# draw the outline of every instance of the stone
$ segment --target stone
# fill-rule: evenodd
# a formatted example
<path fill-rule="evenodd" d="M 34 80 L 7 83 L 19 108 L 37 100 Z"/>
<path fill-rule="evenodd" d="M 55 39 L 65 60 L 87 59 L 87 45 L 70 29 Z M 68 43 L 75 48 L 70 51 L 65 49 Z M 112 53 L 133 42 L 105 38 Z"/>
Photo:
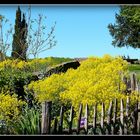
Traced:
<path fill-rule="evenodd" d="M 60 64 L 55 67 L 51 68 L 48 70 L 47 71 L 44 75 L 44 77 L 48 77 L 53 74 L 57 74 L 66 72 L 67 70 L 71 68 L 76 69 L 80 66 L 80 65 L 79 61 L 70 61 L 72 62 L 67 62 Z"/>

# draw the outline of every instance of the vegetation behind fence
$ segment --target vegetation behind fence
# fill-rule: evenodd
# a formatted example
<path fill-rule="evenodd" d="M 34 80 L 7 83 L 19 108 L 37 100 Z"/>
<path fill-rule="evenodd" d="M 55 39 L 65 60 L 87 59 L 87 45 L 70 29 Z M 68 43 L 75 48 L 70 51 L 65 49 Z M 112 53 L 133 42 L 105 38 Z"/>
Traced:
<path fill-rule="evenodd" d="M 140 134 L 140 114 L 139 112 L 140 104 L 138 101 L 132 106 L 130 105 L 131 103 L 129 96 L 128 96 L 125 102 L 123 99 L 119 100 L 115 99 L 111 101 L 110 102 L 109 108 L 108 109 L 105 103 L 99 104 L 94 105 L 92 110 L 89 109 L 88 102 L 85 107 L 85 109 L 82 104 L 80 104 L 79 109 L 78 115 L 76 118 L 77 121 L 75 125 L 74 120 L 73 122 L 75 115 L 74 108 L 72 105 L 71 107 L 68 120 L 69 120 L 67 128 L 64 128 L 64 107 L 63 105 L 60 109 L 60 116 L 58 117 L 52 117 L 51 115 L 52 103 L 51 101 L 47 102 L 47 101 L 42 104 L 42 118 L 41 133 L 44 134 L 78 134 L 109 135 L 123 135 Z M 139 85 L 135 74 L 132 74 L 128 80 L 125 76 L 123 79 L 126 85 L 127 94 L 131 94 L 131 92 L 137 90 L 139 93 Z M 98 106 L 102 107 L 99 111 Z M 53 119 L 53 124 L 52 122 Z"/>

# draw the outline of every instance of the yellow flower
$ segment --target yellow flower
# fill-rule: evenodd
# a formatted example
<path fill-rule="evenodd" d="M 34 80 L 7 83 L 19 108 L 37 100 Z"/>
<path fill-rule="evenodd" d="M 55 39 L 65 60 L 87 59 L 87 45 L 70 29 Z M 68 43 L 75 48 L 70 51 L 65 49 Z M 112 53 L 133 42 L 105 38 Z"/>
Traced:
<path fill-rule="evenodd" d="M 20 114 L 20 109 L 25 102 L 22 101 L 17 99 L 16 95 L 15 94 L 11 95 L 13 96 L 9 95 L 8 91 L 7 93 L 2 93 L 4 92 L 0 93 L 0 120 L 4 120 L 8 123 L 12 123 L 17 120 L 17 119 Z"/>
<path fill-rule="evenodd" d="M 107 107 L 108 107 L 111 100 L 117 99 L 121 99 L 121 98 L 125 99 L 128 97 L 122 93 L 124 91 L 126 87 L 122 80 L 121 81 L 122 76 L 129 74 L 127 69 L 128 65 L 126 61 L 119 57 L 112 57 L 108 55 L 103 56 L 102 58 L 98 57 L 91 57 L 84 61 L 82 61 L 80 67 L 79 66 L 76 70 L 72 69 L 69 69 L 66 73 L 60 74 L 54 74 L 48 78 L 34 82 L 30 83 L 28 87 L 30 89 L 34 91 L 36 97 L 39 101 L 40 102 L 47 100 L 58 101 L 59 99 L 62 103 L 66 104 L 70 101 L 73 106 L 74 106 L 76 110 L 79 108 L 79 104 L 81 103 L 85 106 L 86 103 L 88 103 L 90 107 L 96 103 L 100 104 L 105 101 Z M 133 103 L 135 102 L 136 96 L 133 95 L 131 98 Z"/>

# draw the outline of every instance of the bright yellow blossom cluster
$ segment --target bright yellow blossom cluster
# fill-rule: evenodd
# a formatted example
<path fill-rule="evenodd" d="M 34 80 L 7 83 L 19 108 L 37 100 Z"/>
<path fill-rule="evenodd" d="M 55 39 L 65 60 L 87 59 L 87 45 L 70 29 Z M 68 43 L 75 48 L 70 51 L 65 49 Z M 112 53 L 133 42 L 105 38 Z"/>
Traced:
<path fill-rule="evenodd" d="M 22 101 L 17 99 L 16 95 L 11 95 L 7 92 L 8 93 L 0 93 L 0 120 L 5 120 L 7 124 L 7 125 L 15 122 L 19 116 L 20 115 L 21 107 L 26 103 Z"/>
<path fill-rule="evenodd" d="M 67 61 L 70 59 L 60 58 L 55 58 L 50 57 L 46 58 L 38 58 L 27 61 L 23 61 L 18 59 L 12 60 L 8 59 L 4 61 L 0 62 L 0 70 L 6 69 L 8 68 L 15 69 L 26 70 L 31 72 L 38 71 L 46 71 L 47 67 L 56 65 L 57 64 L 64 62 L 62 61 Z"/>
<path fill-rule="evenodd" d="M 47 59 L 34 59 L 30 61 L 23 61 L 18 59 L 14 60 L 7 59 L 7 60 L 0 62 L 0 70 L 7 69 L 7 68 L 16 69 L 24 70 L 33 71 L 37 71 L 38 69 L 40 70 L 42 68 L 46 68 L 48 65 L 49 63 L 47 62 L 51 60 Z"/>
<path fill-rule="evenodd" d="M 23 69 L 27 67 L 28 65 L 28 63 L 24 61 L 18 60 L 19 59 L 13 60 L 7 59 L 7 60 L 0 62 L 0 70 L 7 69 L 7 68 L 18 69 Z"/>
<path fill-rule="evenodd" d="M 89 106 L 90 107 L 96 104 L 96 103 L 100 104 L 104 102 L 106 106 L 106 108 L 108 108 L 110 101 L 115 99 L 124 99 L 125 102 L 127 97 L 127 96 L 124 92 L 126 88 L 126 86 L 123 82 L 121 77 L 128 74 L 127 68 L 129 64 L 120 57 L 112 57 L 108 55 L 103 56 L 102 58 L 98 57 L 91 57 L 84 61 L 82 61 L 80 67 L 75 70 L 74 69 L 70 69 L 65 73 L 58 74 L 54 74 L 51 76 L 45 79 L 30 83 L 28 87 L 28 88 L 34 91 L 36 98 L 41 102 L 48 100 L 54 101 L 61 100 L 62 103 L 66 104 L 70 102 L 75 108 L 76 110 L 79 108 L 79 104 L 81 103 L 85 106 L 87 102 Z M 135 102 L 137 97 L 137 96 L 133 94 L 129 97 L 134 101 L 131 102 Z"/>

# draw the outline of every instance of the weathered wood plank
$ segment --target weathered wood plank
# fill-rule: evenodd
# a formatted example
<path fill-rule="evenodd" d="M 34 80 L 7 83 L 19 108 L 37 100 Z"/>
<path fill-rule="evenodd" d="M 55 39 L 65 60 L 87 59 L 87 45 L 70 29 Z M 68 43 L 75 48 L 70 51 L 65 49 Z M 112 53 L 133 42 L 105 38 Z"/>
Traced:
<path fill-rule="evenodd" d="M 111 134 L 111 129 L 112 121 L 111 123 L 112 117 L 112 104 L 113 104 L 111 100 L 109 107 L 107 115 L 107 129 L 106 133 L 109 134 Z"/>
<path fill-rule="evenodd" d="M 105 106 L 103 102 L 102 104 L 101 117 L 101 125 L 100 123 L 101 127 L 101 134 L 105 134 L 104 128 L 104 124 L 105 114 Z"/>
<path fill-rule="evenodd" d="M 50 101 L 45 101 L 42 105 L 42 118 L 41 133 L 44 134 L 50 134 L 51 124 L 51 110 L 52 102 Z"/>
<path fill-rule="evenodd" d="M 138 134 L 140 134 L 140 102 L 138 102 L 138 127 L 137 125 L 138 130 Z"/>
<path fill-rule="evenodd" d="M 97 116 L 97 104 L 95 104 L 94 108 L 93 121 L 93 134 L 96 134 L 96 130 L 97 124 L 96 126 Z"/>
<path fill-rule="evenodd" d="M 85 134 L 88 134 L 88 117 L 89 113 L 88 104 L 86 104 L 85 111 L 85 126 L 84 124 L 85 128 Z"/>
<path fill-rule="evenodd" d="M 128 132 L 128 122 L 130 118 L 129 117 L 129 112 L 130 104 L 129 106 L 130 100 L 129 96 L 128 98 L 127 96 L 126 105 L 126 110 L 125 123 L 124 134 L 126 134 L 127 136 Z"/>
<path fill-rule="evenodd" d="M 123 135 L 124 133 L 124 108 L 123 99 L 121 99 L 120 106 L 120 135 Z"/>
<path fill-rule="evenodd" d="M 136 89 L 136 85 L 137 87 L 136 83 L 137 85 L 136 80 L 136 74 L 134 73 L 132 73 L 130 79 L 131 77 L 131 91 L 137 90 Z"/>
<path fill-rule="evenodd" d="M 112 134 L 117 134 L 116 128 L 116 124 L 117 112 L 117 99 L 114 100 L 114 104 L 113 113 L 114 111 L 113 116 L 113 121 Z"/>
<path fill-rule="evenodd" d="M 83 105 L 81 103 L 79 109 L 79 114 L 77 124 L 77 134 L 79 134 L 80 129 L 80 125 L 81 121 L 82 111 Z"/>
<path fill-rule="evenodd" d="M 74 112 L 72 105 L 71 107 L 70 113 L 69 124 L 69 134 L 73 133 L 72 132 L 72 126 L 73 122 Z"/>
<path fill-rule="evenodd" d="M 137 129 L 138 115 L 138 100 L 135 105 L 135 106 L 132 117 L 133 121 L 133 134 L 137 134 Z"/>
<path fill-rule="evenodd" d="M 64 109 L 63 105 L 60 110 L 60 120 L 58 126 L 58 133 L 61 134 L 62 134 L 63 130 L 63 119 L 64 111 L 63 107 Z"/>

